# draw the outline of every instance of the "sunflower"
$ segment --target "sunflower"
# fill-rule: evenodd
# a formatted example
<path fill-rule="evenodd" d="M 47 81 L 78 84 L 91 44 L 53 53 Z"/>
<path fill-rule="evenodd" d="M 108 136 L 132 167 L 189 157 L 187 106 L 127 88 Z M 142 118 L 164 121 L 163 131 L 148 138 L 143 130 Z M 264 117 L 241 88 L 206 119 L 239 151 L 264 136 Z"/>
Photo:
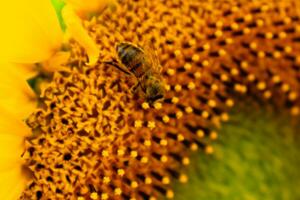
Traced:
<path fill-rule="evenodd" d="M 63 39 L 63 32 L 61 28 L 54 9 L 50 1 L 40 1 L 33 0 L 29 1 L 6 1 L 0 10 L 0 14 L 2 29 L 1 34 L 0 81 L 0 109 L 2 114 L 0 121 L 1 125 L 0 138 L 1 153 L 0 160 L 1 171 L 0 178 L 0 199 L 17 199 L 20 195 L 30 177 L 28 172 L 23 166 L 21 156 L 24 151 L 24 138 L 30 136 L 30 130 L 23 121 L 33 111 L 37 104 L 37 98 L 27 82 L 27 81 L 38 73 L 36 63 L 43 63 L 43 71 L 50 72 L 54 71 L 53 66 L 59 66 L 68 59 L 68 53 L 60 51 Z M 77 24 L 77 30 L 83 29 Z M 70 27 L 73 25 L 66 24 Z M 83 37 L 87 37 L 82 33 Z M 79 18 L 75 15 L 74 18 Z"/>
<path fill-rule="evenodd" d="M 34 135 L 26 139 L 23 159 L 32 176 L 20 199 L 141 199 L 173 198 L 178 195 L 173 186 L 175 182 L 188 183 L 188 176 L 185 170 L 193 161 L 191 155 L 193 151 L 202 154 L 212 154 L 215 150 L 212 143 L 221 135 L 217 133 L 222 124 L 229 120 L 229 111 L 240 101 L 244 101 L 239 97 L 252 96 L 263 105 L 272 105 L 282 112 L 289 112 L 297 121 L 299 114 L 299 32 L 299 4 L 294 0 L 273 2 L 268 0 L 254 1 L 170 1 L 162 2 L 158 0 L 148 1 L 136 1 L 126 0 L 119 3 L 112 9 L 102 10 L 102 6 L 95 6 L 102 15 L 83 16 L 83 29 L 80 19 L 74 14 L 74 10 L 81 14 L 86 8 L 68 5 L 59 9 L 59 17 L 65 19 L 63 23 L 74 37 L 65 43 L 71 55 L 63 66 L 54 71 L 52 81 L 42 89 L 39 99 L 39 107 L 26 118 L 26 123 Z M 105 62 L 116 58 L 114 51 L 115 43 L 129 41 L 142 47 L 149 41 L 156 50 L 160 62 L 163 66 L 162 75 L 164 82 L 165 97 L 162 101 L 151 104 L 144 100 L 142 92 L 134 94 L 129 89 L 134 85 L 132 77 L 127 77 Z M 43 64 L 55 67 L 59 65 L 53 57 Z"/>

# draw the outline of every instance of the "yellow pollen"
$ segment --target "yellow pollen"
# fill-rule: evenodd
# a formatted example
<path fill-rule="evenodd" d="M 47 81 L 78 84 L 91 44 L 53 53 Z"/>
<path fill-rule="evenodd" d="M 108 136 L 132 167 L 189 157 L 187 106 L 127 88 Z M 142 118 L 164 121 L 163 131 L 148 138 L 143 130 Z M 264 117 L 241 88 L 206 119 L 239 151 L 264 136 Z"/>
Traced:
<path fill-rule="evenodd" d="M 209 50 L 210 49 L 210 45 L 207 43 L 208 44 L 204 44 L 203 47 L 204 50 Z"/>
<path fill-rule="evenodd" d="M 146 177 L 145 180 L 145 184 L 151 184 L 152 183 L 152 179 L 150 177 Z"/>
<path fill-rule="evenodd" d="M 154 104 L 154 108 L 157 109 L 161 109 L 162 107 L 162 103 L 158 102 L 155 102 Z"/>
<path fill-rule="evenodd" d="M 288 92 L 290 90 L 290 86 L 289 85 L 285 83 L 286 84 L 283 84 L 281 88 L 283 92 Z"/>
<path fill-rule="evenodd" d="M 167 146 L 168 142 L 166 139 L 162 139 L 160 142 L 160 145 L 165 146 Z"/>
<path fill-rule="evenodd" d="M 200 60 L 200 56 L 198 54 L 194 54 L 192 57 L 192 61 L 197 62 Z"/>
<path fill-rule="evenodd" d="M 236 12 L 239 11 L 239 7 L 235 6 L 234 5 L 231 9 L 232 12 Z"/>
<path fill-rule="evenodd" d="M 177 112 L 176 113 L 176 118 L 179 119 L 183 116 L 183 112 L 179 111 Z"/>
<path fill-rule="evenodd" d="M 144 145 L 150 147 L 151 145 L 151 140 L 145 140 L 144 143 Z"/>
<path fill-rule="evenodd" d="M 149 121 L 147 125 L 148 128 L 151 129 L 155 128 L 156 127 L 155 122 L 156 121 Z"/>
<path fill-rule="evenodd" d="M 290 46 L 286 46 L 284 49 L 285 52 L 287 53 L 291 53 L 292 51 L 292 47 Z"/>
<path fill-rule="evenodd" d="M 217 37 L 221 37 L 223 34 L 224 33 L 220 30 L 218 30 L 213 34 Z"/>
<path fill-rule="evenodd" d="M 160 159 L 160 161 L 164 163 L 168 161 L 168 157 L 165 155 L 163 155 Z"/>
<path fill-rule="evenodd" d="M 221 21 L 217 21 L 216 23 L 216 27 L 221 28 L 223 26 L 223 22 Z"/>
<path fill-rule="evenodd" d="M 218 137 L 218 136 L 217 132 L 213 131 L 210 133 L 210 137 L 212 140 L 216 140 Z"/>
<path fill-rule="evenodd" d="M 231 38 L 226 38 L 225 40 L 226 44 L 232 44 L 233 43 L 233 39 Z"/>
<path fill-rule="evenodd" d="M 286 24 L 290 24 L 291 22 L 291 18 L 287 17 L 284 18 L 284 23 Z"/>
<path fill-rule="evenodd" d="M 195 78 L 198 79 L 202 77 L 200 76 L 202 76 L 200 72 L 196 72 L 194 75 Z"/>
<path fill-rule="evenodd" d="M 268 5 L 264 5 L 261 7 L 261 11 L 265 12 L 269 10 L 270 7 Z"/>
<path fill-rule="evenodd" d="M 175 70 L 173 69 L 168 69 L 167 72 L 167 74 L 171 76 L 175 74 Z"/>
<path fill-rule="evenodd" d="M 253 42 L 250 43 L 250 48 L 254 50 L 257 48 L 257 43 Z"/>
<path fill-rule="evenodd" d="M 257 84 L 257 88 L 260 90 L 264 90 L 266 87 L 266 83 L 264 82 L 260 82 Z"/>
<path fill-rule="evenodd" d="M 222 113 L 221 116 L 221 120 L 225 122 L 227 122 L 229 119 L 229 115 L 226 113 Z"/>
<path fill-rule="evenodd" d="M 190 70 L 192 67 L 193 66 L 189 63 L 185 63 L 184 68 L 186 70 Z"/>
<path fill-rule="evenodd" d="M 101 199 L 103 200 L 107 200 L 109 197 L 107 193 L 102 193 L 101 195 Z"/>
<path fill-rule="evenodd" d="M 173 199 L 174 197 L 174 192 L 171 190 L 167 190 L 167 191 L 166 195 L 167 199 Z"/>
<path fill-rule="evenodd" d="M 131 184 L 132 189 L 133 188 L 137 188 L 138 187 L 138 183 L 136 181 L 132 181 Z"/>
<path fill-rule="evenodd" d="M 211 88 L 213 91 L 217 91 L 219 88 L 217 84 L 213 84 L 212 83 Z"/>
<path fill-rule="evenodd" d="M 94 200 L 98 199 L 98 194 L 96 192 L 92 192 L 94 193 L 91 193 L 90 198 Z"/>
<path fill-rule="evenodd" d="M 290 92 L 288 97 L 290 101 L 293 101 L 297 99 L 297 93 L 295 92 Z"/>
<path fill-rule="evenodd" d="M 273 54 L 273 57 L 276 58 L 280 58 L 281 57 L 281 53 L 279 51 L 275 51 Z"/>
<path fill-rule="evenodd" d="M 250 14 L 247 14 L 244 18 L 244 19 L 246 22 L 250 22 L 253 18 L 254 17 Z"/>
<path fill-rule="evenodd" d="M 162 182 L 162 183 L 166 185 L 170 183 L 170 181 L 169 177 L 163 177 Z"/>
<path fill-rule="evenodd" d="M 176 92 L 178 92 L 182 90 L 182 86 L 178 84 L 176 84 L 174 89 L 175 89 Z"/>
<path fill-rule="evenodd" d="M 287 37 L 287 33 L 282 31 L 282 32 L 279 33 L 279 38 L 281 39 L 285 39 Z"/>
<path fill-rule="evenodd" d="M 181 174 L 179 178 L 179 181 L 182 183 L 187 183 L 188 179 L 187 175 L 183 174 Z"/>
<path fill-rule="evenodd" d="M 239 27 L 240 26 L 236 23 L 232 23 L 231 26 L 231 27 L 233 30 L 237 30 Z"/>
<path fill-rule="evenodd" d="M 146 163 L 148 163 L 149 159 L 146 157 L 142 157 L 141 160 L 141 162 L 145 164 Z"/>
<path fill-rule="evenodd" d="M 264 58 L 265 56 L 265 52 L 261 51 L 258 52 L 258 57 L 260 58 Z"/>
<path fill-rule="evenodd" d="M 202 64 L 205 68 L 206 67 L 209 65 L 209 61 L 208 60 L 204 60 L 203 62 L 202 60 Z"/>
<path fill-rule="evenodd" d="M 134 127 L 137 128 L 141 128 L 143 123 L 141 120 L 136 120 L 134 123 Z"/>
<path fill-rule="evenodd" d="M 218 52 L 219 55 L 222 56 L 226 55 L 226 51 L 224 49 L 220 49 Z"/>
<path fill-rule="evenodd" d="M 251 30 L 250 29 L 246 27 L 246 28 L 243 29 L 243 33 L 245 34 L 249 34 Z"/>
<path fill-rule="evenodd" d="M 123 176 L 125 173 L 126 172 L 122 169 L 118 169 L 117 172 L 119 176 Z"/>
<path fill-rule="evenodd" d="M 241 67 L 244 69 L 248 69 L 248 62 L 244 61 L 241 63 Z"/>
<path fill-rule="evenodd" d="M 202 117 L 206 119 L 209 117 L 209 112 L 205 111 L 204 110 L 201 114 Z"/>
<path fill-rule="evenodd" d="M 279 83 L 281 81 L 280 76 L 276 75 L 272 77 L 272 81 L 275 83 Z"/>
<path fill-rule="evenodd" d="M 179 98 L 177 97 L 172 97 L 171 102 L 175 104 L 179 102 Z"/>
<path fill-rule="evenodd" d="M 177 58 L 179 55 L 181 55 L 181 51 L 179 50 L 175 50 L 174 53 Z"/>
<path fill-rule="evenodd" d="M 149 104 L 147 102 L 143 102 L 142 104 L 142 108 L 145 109 L 145 110 L 150 108 Z"/>
<path fill-rule="evenodd" d="M 170 91 L 171 87 L 170 85 L 166 84 L 165 85 L 165 89 L 166 91 Z"/>
<path fill-rule="evenodd" d="M 296 63 L 299 64 L 300 64 L 300 56 L 297 56 L 296 59 Z"/>
<path fill-rule="evenodd" d="M 299 107 L 295 106 L 296 107 L 292 107 L 291 111 L 291 115 L 296 116 L 298 116 L 300 112 L 300 111 Z"/>
<path fill-rule="evenodd" d="M 269 32 L 267 33 L 266 33 L 265 37 L 268 39 L 272 39 L 273 37 L 273 33 Z"/>
<path fill-rule="evenodd" d="M 226 80 L 227 82 L 229 78 L 228 77 L 226 74 L 222 74 L 221 76 L 221 80 L 225 82 Z"/>
<path fill-rule="evenodd" d="M 205 151 L 205 153 L 210 154 L 211 154 L 215 151 L 214 150 L 212 146 L 206 146 Z"/>
<path fill-rule="evenodd" d="M 185 108 L 185 112 L 190 113 L 194 112 L 193 111 L 193 108 L 189 106 Z"/>
<path fill-rule="evenodd" d="M 138 156 L 138 152 L 133 150 L 133 151 L 130 152 L 130 156 L 134 158 L 136 158 Z"/>
<path fill-rule="evenodd" d="M 166 114 L 165 117 L 164 115 L 162 119 L 163 121 L 163 122 L 167 123 L 171 120 L 170 119 Z"/>
<path fill-rule="evenodd" d="M 195 89 L 196 86 L 194 82 L 190 82 L 188 85 L 188 89 L 193 90 L 191 89 Z"/>
<path fill-rule="evenodd" d="M 85 200 L 85 198 L 81 196 L 80 196 L 76 199 L 79 200 Z"/>
<path fill-rule="evenodd" d="M 272 95 L 271 91 L 267 90 L 268 91 L 265 91 L 263 95 L 265 97 L 263 98 L 269 99 Z"/>
<path fill-rule="evenodd" d="M 258 27 L 262 27 L 264 25 L 264 21 L 260 19 L 259 18 L 256 22 L 256 23 Z"/>
<path fill-rule="evenodd" d="M 203 130 L 199 129 L 199 131 L 198 129 L 196 133 L 199 138 L 203 138 L 205 134 Z"/>
<path fill-rule="evenodd" d="M 115 188 L 114 192 L 116 196 L 117 194 L 118 196 L 122 194 L 122 192 L 121 188 Z"/>
<path fill-rule="evenodd" d="M 228 107 L 232 107 L 234 105 L 234 101 L 232 99 L 228 99 L 227 101 L 226 99 L 226 104 Z"/>
<path fill-rule="evenodd" d="M 103 158 L 104 157 L 108 157 L 109 156 L 109 152 L 107 150 L 103 150 L 102 153 Z"/>
<path fill-rule="evenodd" d="M 240 73 L 239 72 L 236 68 L 232 68 L 234 69 L 231 69 L 230 73 L 234 76 L 236 76 Z"/>
<path fill-rule="evenodd" d="M 184 136 L 182 134 L 178 134 L 177 137 L 178 142 L 179 141 L 183 141 L 184 140 Z"/>
<path fill-rule="evenodd" d="M 197 151 L 198 149 L 198 145 L 196 143 L 192 143 L 190 147 L 191 150 L 193 151 Z"/>
<path fill-rule="evenodd" d="M 151 196 L 149 200 L 157 200 L 157 198 L 152 196 Z"/>
<path fill-rule="evenodd" d="M 103 176 L 103 182 L 106 184 L 110 183 L 111 179 L 109 177 L 105 176 L 104 178 Z"/>
<path fill-rule="evenodd" d="M 190 161 L 188 157 L 184 157 L 182 160 L 182 164 L 187 166 L 188 165 L 190 164 Z"/>
<path fill-rule="evenodd" d="M 212 100 L 209 100 L 208 103 L 209 106 L 212 107 L 216 107 L 216 101 Z"/>

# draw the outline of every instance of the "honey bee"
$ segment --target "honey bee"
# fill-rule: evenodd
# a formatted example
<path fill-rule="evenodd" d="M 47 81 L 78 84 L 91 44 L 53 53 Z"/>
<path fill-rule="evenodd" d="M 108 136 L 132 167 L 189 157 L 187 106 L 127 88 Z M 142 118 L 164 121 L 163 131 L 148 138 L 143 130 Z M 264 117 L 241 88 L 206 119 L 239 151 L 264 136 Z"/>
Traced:
<path fill-rule="evenodd" d="M 118 61 L 105 62 L 114 66 L 125 73 L 129 75 L 133 75 L 136 77 L 137 81 L 136 85 L 132 87 L 132 91 L 136 92 L 139 87 L 141 89 L 145 97 L 146 101 L 151 104 L 164 98 L 164 87 L 162 78 L 161 73 L 162 68 L 158 60 L 158 58 L 153 48 L 149 45 L 144 48 L 139 47 L 133 44 L 126 42 L 121 42 L 116 45 L 116 52 L 118 57 Z"/>

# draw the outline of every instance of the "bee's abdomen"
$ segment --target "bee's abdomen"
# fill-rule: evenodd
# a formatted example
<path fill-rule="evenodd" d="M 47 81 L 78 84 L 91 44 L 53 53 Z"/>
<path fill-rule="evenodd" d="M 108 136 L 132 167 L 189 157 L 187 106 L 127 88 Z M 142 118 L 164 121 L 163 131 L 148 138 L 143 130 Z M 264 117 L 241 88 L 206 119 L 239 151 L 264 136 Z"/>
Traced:
<path fill-rule="evenodd" d="M 139 48 L 135 46 L 128 43 L 119 43 L 117 46 L 116 50 L 119 58 L 123 65 L 125 65 L 131 73 L 132 72 L 135 76 L 140 77 L 143 73 L 142 67 L 143 59 L 143 51 Z"/>

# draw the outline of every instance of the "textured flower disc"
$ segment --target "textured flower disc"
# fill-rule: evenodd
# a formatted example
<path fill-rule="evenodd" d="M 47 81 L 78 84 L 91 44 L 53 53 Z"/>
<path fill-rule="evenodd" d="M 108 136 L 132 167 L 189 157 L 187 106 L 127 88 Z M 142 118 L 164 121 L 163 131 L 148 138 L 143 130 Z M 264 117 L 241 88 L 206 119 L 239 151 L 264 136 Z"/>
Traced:
<path fill-rule="evenodd" d="M 72 55 L 65 69 L 55 73 L 53 81 L 41 94 L 41 107 L 28 118 L 27 122 L 35 135 L 27 141 L 24 159 L 34 175 L 34 179 L 23 193 L 22 199 L 156 199 L 164 196 L 171 199 L 175 195 L 170 186 L 171 180 L 176 179 L 184 183 L 188 178 L 184 173 L 184 167 L 190 164 L 189 152 L 198 150 L 209 154 L 214 152 L 210 143 L 217 138 L 218 134 L 213 128 L 229 120 L 228 111 L 234 104 L 234 97 L 239 96 L 254 96 L 260 101 L 273 104 L 280 109 L 287 110 L 295 117 L 299 116 L 300 62 L 300 7 L 296 0 L 268 1 L 270 0 L 250 1 L 239 0 L 207 2 L 188 0 L 169 1 L 163 2 L 158 0 L 146 1 L 128 1 L 121 2 L 113 11 L 107 10 L 100 16 L 84 23 L 89 33 L 101 50 L 100 61 L 94 66 L 87 66 L 87 55 L 77 43 L 71 40 L 69 46 Z M 151 105 L 145 103 L 142 95 L 134 95 L 129 91 L 135 81 L 134 77 L 128 76 L 112 66 L 101 63 L 116 58 L 115 45 L 124 41 L 128 41 L 143 47 L 150 43 L 155 47 L 162 67 L 166 93 L 163 102 Z"/>

